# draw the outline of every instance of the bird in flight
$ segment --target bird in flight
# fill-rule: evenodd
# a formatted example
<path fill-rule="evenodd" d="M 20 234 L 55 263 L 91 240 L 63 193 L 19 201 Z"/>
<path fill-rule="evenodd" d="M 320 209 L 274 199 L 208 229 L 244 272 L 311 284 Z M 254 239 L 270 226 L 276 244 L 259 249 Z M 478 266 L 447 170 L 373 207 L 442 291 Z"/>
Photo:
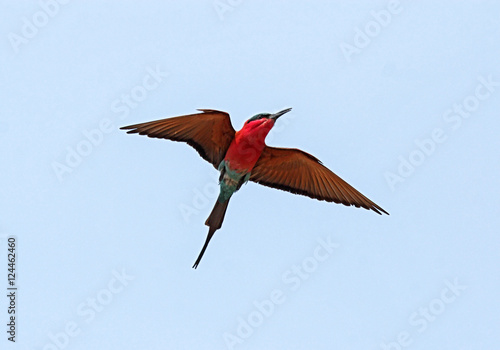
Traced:
<path fill-rule="evenodd" d="M 241 130 L 236 132 L 232 126 L 228 112 L 209 109 L 198 109 L 200 113 L 186 115 L 127 126 L 121 128 L 132 134 L 136 133 L 150 137 L 185 142 L 196 149 L 201 157 L 213 165 L 220 173 L 219 181 L 220 192 L 213 209 L 205 223 L 209 228 L 206 240 L 193 268 L 197 268 L 212 237 L 222 224 L 230 198 L 245 183 L 249 180 L 266 186 L 306 196 L 323 201 L 339 203 L 349 206 L 361 207 L 379 213 L 389 214 L 327 168 L 315 157 L 299 149 L 270 147 L 265 144 L 265 138 L 280 117 L 292 109 L 288 108 L 274 114 L 266 113 L 256 114 L 245 122 Z"/>

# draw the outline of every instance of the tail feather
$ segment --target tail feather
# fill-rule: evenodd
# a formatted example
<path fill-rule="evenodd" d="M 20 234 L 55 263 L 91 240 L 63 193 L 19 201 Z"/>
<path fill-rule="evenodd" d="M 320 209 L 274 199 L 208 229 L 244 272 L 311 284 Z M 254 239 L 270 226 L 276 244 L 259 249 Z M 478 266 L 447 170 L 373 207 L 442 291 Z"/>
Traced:
<path fill-rule="evenodd" d="M 216 230 L 218 230 L 222 225 L 229 201 L 229 199 L 223 202 L 217 200 L 213 209 L 210 215 L 206 220 L 205 225 L 209 226 L 209 231 L 206 240 L 202 249 L 196 261 L 192 267 L 196 269 L 201 260 L 208 245 L 210 241 Z"/>

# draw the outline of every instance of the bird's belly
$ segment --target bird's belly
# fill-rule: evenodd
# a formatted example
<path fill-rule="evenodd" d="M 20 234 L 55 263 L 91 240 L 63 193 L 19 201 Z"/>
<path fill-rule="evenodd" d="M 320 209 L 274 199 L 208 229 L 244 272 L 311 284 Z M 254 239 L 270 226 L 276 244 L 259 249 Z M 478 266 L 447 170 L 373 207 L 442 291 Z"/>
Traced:
<path fill-rule="evenodd" d="M 225 187 L 235 189 L 237 188 L 239 183 L 241 179 L 244 175 L 236 176 L 230 176 L 228 172 L 225 172 L 222 177 L 221 182 Z"/>
<path fill-rule="evenodd" d="M 237 191 L 242 185 L 244 183 L 249 180 L 250 173 L 245 172 L 241 172 L 232 169 L 231 165 L 227 161 L 223 161 L 219 167 L 221 171 L 220 184 L 220 199 L 225 200 L 229 199 L 233 193 Z"/>

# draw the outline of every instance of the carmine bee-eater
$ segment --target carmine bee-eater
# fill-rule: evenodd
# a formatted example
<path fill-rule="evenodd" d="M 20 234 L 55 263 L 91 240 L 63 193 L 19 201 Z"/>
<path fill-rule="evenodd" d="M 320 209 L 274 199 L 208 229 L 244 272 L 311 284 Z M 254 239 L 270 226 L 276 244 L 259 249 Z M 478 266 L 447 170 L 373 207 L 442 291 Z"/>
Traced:
<path fill-rule="evenodd" d="M 298 149 L 268 147 L 264 140 L 278 118 L 291 110 L 289 108 L 274 114 L 260 113 L 247 120 L 241 130 L 237 132 L 232 127 L 229 114 L 222 111 L 207 109 L 199 109 L 200 113 L 170 118 L 122 127 L 130 133 L 136 133 L 153 138 L 160 138 L 185 142 L 196 149 L 202 158 L 211 163 L 220 173 L 219 181 L 220 193 L 213 209 L 205 223 L 209 228 L 206 240 L 193 268 L 197 268 L 212 237 L 222 224 L 230 198 L 248 180 L 270 187 L 330 202 L 341 203 L 348 206 L 362 207 L 380 214 L 387 212 L 351 186 L 327 168 L 315 157 Z"/>

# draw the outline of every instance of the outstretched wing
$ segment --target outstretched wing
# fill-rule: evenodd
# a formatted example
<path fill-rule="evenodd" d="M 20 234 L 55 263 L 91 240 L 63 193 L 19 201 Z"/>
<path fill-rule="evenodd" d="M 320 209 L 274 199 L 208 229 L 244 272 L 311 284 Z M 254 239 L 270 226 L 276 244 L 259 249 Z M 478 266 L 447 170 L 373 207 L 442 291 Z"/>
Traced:
<path fill-rule="evenodd" d="M 266 147 L 251 173 L 250 180 L 266 186 L 291 192 L 291 193 L 304 195 L 313 198 L 330 202 L 341 203 L 347 206 L 363 207 L 363 208 L 374 211 L 379 214 L 383 213 L 388 214 L 386 211 L 359 192 L 327 168 L 315 157 L 307 153 L 297 149 Z"/>
<path fill-rule="evenodd" d="M 180 116 L 154 121 L 122 127 L 121 129 L 130 130 L 127 133 L 131 134 L 136 133 L 153 138 L 161 138 L 176 141 L 186 142 L 197 150 L 201 157 L 211 163 L 216 169 L 224 157 L 235 135 L 235 131 L 231 124 L 230 118 L 228 113 L 221 111 L 206 109 L 197 109 L 203 113 Z"/>

